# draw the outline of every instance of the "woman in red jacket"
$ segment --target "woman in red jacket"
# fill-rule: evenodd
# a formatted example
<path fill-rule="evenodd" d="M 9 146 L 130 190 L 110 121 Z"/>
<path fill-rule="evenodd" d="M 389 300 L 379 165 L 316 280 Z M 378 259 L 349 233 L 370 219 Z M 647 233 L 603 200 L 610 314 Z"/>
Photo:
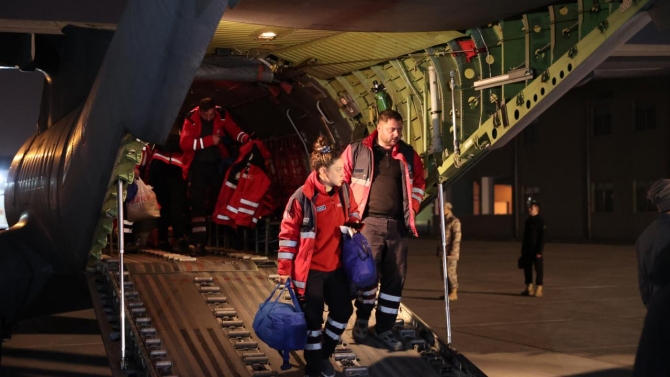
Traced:
<path fill-rule="evenodd" d="M 340 263 L 341 244 L 341 226 L 348 222 L 359 222 L 360 218 L 351 190 L 344 180 L 343 162 L 324 137 L 320 137 L 314 145 L 314 150 L 311 155 L 311 166 L 313 170 L 303 185 L 289 199 L 283 217 L 279 239 L 278 269 L 282 283 L 290 276 L 299 299 L 308 325 L 308 340 L 304 353 L 307 376 L 335 376 L 335 370 L 329 359 L 346 327 L 353 310 L 350 295 L 350 285 Z M 328 303 L 329 313 L 326 325 L 322 328 L 323 321 L 324 301 Z"/>

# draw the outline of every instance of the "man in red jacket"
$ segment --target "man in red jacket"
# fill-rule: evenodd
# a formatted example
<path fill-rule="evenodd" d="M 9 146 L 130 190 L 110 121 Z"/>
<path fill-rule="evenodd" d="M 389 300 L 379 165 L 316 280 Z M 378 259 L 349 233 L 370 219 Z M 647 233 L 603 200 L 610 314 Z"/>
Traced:
<path fill-rule="evenodd" d="M 350 182 L 354 196 L 359 205 L 358 211 L 366 225 L 362 231 L 370 245 L 377 264 L 377 269 L 381 284 L 376 313 L 376 324 L 374 332 L 391 350 L 400 350 L 405 346 L 396 338 L 392 331 L 398 312 L 405 280 L 407 265 L 408 234 L 417 235 L 414 219 L 423 199 L 425 187 L 423 167 L 421 159 L 411 146 L 401 140 L 403 123 L 401 115 L 394 110 L 386 110 L 380 113 L 377 129 L 364 140 L 351 143 L 342 155 L 344 161 L 345 181 Z M 368 321 L 375 304 L 377 293 L 377 284 L 363 289 L 356 302 L 357 318 L 353 333 L 354 339 L 359 342 L 364 342 L 368 332 Z"/>
<path fill-rule="evenodd" d="M 184 153 L 182 157 L 183 175 L 188 182 L 189 189 L 188 193 L 191 210 L 192 240 L 196 245 L 196 253 L 202 253 L 207 240 L 207 227 L 206 216 L 212 213 L 216 200 L 214 196 L 219 193 L 223 179 L 224 172 L 222 168 L 224 160 L 231 155 L 226 145 L 230 145 L 234 141 L 241 143 L 245 143 L 249 140 L 249 136 L 237 126 L 228 112 L 222 113 L 211 98 L 201 99 L 199 106 L 188 113 L 182 128 L 180 140 L 180 146 Z"/>

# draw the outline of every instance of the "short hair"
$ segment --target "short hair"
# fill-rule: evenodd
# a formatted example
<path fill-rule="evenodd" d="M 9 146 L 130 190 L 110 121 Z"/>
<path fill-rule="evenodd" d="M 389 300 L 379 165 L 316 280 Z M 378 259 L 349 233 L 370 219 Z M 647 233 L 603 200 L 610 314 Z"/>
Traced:
<path fill-rule="evenodd" d="M 403 119 L 400 113 L 394 110 L 388 109 L 383 111 L 379 114 L 378 123 L 378 124 L 387 122 L 391 119 L 395 120 L 399 122 L 403 122 Z"/>
<path fill-rule="evenodd" d="M 537 210 L 541 209 L 540 203 L 536 201 L 532 201 L 529 206 L 530 209 L 531 207 L 535 206 L 539 209 Z"/>
<path fill-rule="evenodd" d="M 453 207 L 451 203 L 450 202 L 446 202 L 444 203 L 444 207 L 445 211 L 447 209 L 451 210 Z"/>
<path fill-rule="evenodd" d="M 199 103 L 199 109 L 204 112 L 208 111 L 216 107 L 216 105 L 213 99 L 209 97 L 205 98 L 203 98 Z"/>

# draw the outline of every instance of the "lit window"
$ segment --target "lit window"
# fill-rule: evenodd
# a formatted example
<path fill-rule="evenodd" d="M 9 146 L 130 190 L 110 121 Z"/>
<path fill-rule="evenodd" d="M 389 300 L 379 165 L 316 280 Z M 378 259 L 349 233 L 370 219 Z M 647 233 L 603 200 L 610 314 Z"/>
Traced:
<path fill-rule="evenodd" d="M 512 185 L 502 185 L 498 184 L 494 186 L 494 215 L 508 215 L 513 214 L 513 192 Z"/>

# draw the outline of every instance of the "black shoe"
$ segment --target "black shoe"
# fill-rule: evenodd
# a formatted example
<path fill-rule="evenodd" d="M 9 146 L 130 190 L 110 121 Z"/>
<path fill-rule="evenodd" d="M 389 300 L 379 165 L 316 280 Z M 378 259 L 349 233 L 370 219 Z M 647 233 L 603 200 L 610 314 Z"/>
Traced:
<path fill-rule="evenodd" d="M 139 252 L 140 248 L 141 248 L 139 244 L 135 243 L 129 243 L 124 245 L 124 252 L 127 253 L 135 253 Z"/>
<path fill-rule="evenodd" d="M 191 252 L 191 256 L 193 256 L 193 257 L 205 255 L 206 250 L 204 245 L 202 244 L 198 244 L 195 248 L 195 250 Z"/>
<path fill-rule="evenodd" d="M 334 377 L 336 373 L 333 365 L 330 360 L 331 359 L 323 359 L 320 366 L 321 368 L 321 376 L 324 377 Z"/>
<path fill-rule="evenodd" d="M 167 252 L 172 252 L 172 247 L 169 242 L 165 241 L 162 241 L 158 243 L 157 248 L 160 250 Z"/>
<path fill-rule="evenodd" d="M 183 238 L 181 238 L 175 242 L 175 244 L 172 250 L 176 253 L 181 254 L 187 254 L 191 253 L 191 248 L 190 250 L 189 244 L 187 240 Z"/>

